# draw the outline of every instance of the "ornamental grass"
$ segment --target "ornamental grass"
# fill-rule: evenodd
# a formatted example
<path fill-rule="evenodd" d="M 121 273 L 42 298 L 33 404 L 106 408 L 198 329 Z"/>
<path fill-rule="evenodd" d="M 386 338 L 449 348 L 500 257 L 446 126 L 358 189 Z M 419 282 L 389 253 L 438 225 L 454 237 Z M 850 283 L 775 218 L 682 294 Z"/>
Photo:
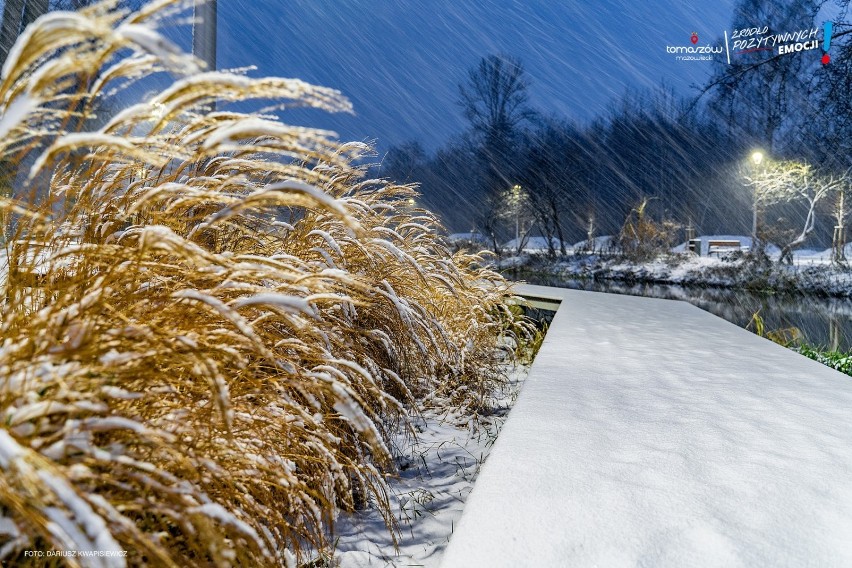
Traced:
<path fill-rule="evenodd" d="M 369 146 L 339 142 L 333 133 L 289 124 L 284 119 L 292 106 L 351 113 L 351 105 L 339 92 L 293 79 L 254 77 L 245 72 L 209 71 L 162 36 L 161 28 L 187 10 L 185 1 L 159 0 L 132 12 L 109 0 L 79 11 L 47 13 L 21 35 L 4 64 L 0 89 L 0 166 L 4 171 L 2 207 L 4 263 L 0 292 L 0 559 L 10 564 L 33 561 L 27 550 L 78 551 L 61 559 L 68 566 L 295 566 L 330 548 L 336 512 L 373 504 L 394 528 L 384 477 L 393 473 L 391 438 L 420 401 L 437 395 L 474 414 L 487 409 L 488 395 L 500 380 L 497 339 L 515 326 L 505 305 L 508 283 L 480 266 L 478 255 L 450 254 L 435 216 L 410 204 L 415 189 L 368 176 Z M 151 76 L 169 78 L 163 89 L 128 104 L 126 95 Z M 114 551 L 115 556 L 86 557 L 80 551 Z"/>

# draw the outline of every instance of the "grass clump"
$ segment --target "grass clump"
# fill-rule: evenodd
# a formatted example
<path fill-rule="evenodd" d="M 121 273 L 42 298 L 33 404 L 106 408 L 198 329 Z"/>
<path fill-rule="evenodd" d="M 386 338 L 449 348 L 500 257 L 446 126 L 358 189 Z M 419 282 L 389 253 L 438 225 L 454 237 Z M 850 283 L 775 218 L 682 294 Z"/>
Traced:
<path fill-rule="evenodd" d="M 798 328 L 791 327 L 774 330 L 766 330 L 762 317 L 756 311 L 746 329 L 751 329 L 754 325 L 753 332 L 759 336 L 764 337 L 778 344 L 791 349 L 802 355 L 843 373 L 852 376 L 852 352 L 834 351 L 807 344 L 802 342 L 802 334 Z"/>
<path fill-rule="evenodd" d="M 799 343 L 802 338 L 801 330 L 793 326 L 784 328 L 772 329 L 766 329 L 764 320 L 760 314 L 760 310 L 751 315 L 752 316 L 745 329 L 752 331 L 757 335 L 770 340 L 782 346 L 790 348 Z"/>
<path fill-rule="evenodd" d="M 795 348 L 797 352 L 824 365 L 848 375 L 852 376 L 852 353 L 826 350 L 821 349 L 817 347 L 803 344 Z"/>
<path fill-rule="evenodd" d="M 511 315 L 503 306 L 509 287 L 497 274 L 478 268 L 479 257 L 449 252 L 432 214 L 408 206 L 413 188 L 366 177 L 364 144 L 341 144 L 329 132 L 287 125 L 271 114 L 239 111 L 250 101 L 275 100 L 279 110 L 298 105 L 345 113 L 351 105 L 339 92 L 298 81 L 201 70 L 198 62 L 173 46 L 156 30 L 187 4 L 176 0 L 159 0 L 133 13 L 108 0 L 77 13 L 50 12 L 25 32 L 8 55 L 0 86 L 0 155 L 6 167 L 20 171 L 2 202 L 5 257 L 0 335 L 0 512 L 8 538 L 0 544 L 0 561 L 24 562 L 26 549 L 128 551 L 115 565 L 295 565 L 328 548 L 336 511 L 374 502 L 392 525 L 382 476 L 394 466 L 386 442 L 417 399 L 439 389 L 460 407 L 477 409 L 500 376 L 495 355 L 498 337 Z M 161 71 L 177 77 L 161 92 L 127 107 L 111 101 L 116 90 Z"/>

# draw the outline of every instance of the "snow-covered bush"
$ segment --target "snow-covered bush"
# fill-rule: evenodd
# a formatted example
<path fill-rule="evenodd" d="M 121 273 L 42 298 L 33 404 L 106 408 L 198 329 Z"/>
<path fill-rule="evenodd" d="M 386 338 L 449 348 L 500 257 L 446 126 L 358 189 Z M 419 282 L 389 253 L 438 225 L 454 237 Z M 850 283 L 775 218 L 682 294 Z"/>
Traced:
<path fill-rule="evenodd" d="M 200 71 L 196 60 L 182 53 L 156 31 L 163 21 L 185 7 L 179 0 L 159 0 L 130 14 L 109 0 L 78 13 L 50 12 L 25 32 L 8 55 L 0 86 L 0 158 L 23 171 L 2 203 L 7 268 L 2 277 L 0 372 L 0 561 L 23 561 L 25 549 L 128 551 L 128 557 L 97 558 L 110 565 L 290 565 L 326 545 L 337 508 L 352 509 L 367 497 L 386 508 L 382 470 L 393 466 L 386 443 L 389 430 L 407 417 L 406 404 L 439 388 L 461 405 L 476 405 L 499 375 L 493 354 L 506 317 L 507 284 L 495 274 L 475 268 L 479 257 L 449 254 L 433 215 L 407 207 L 413 188 L 366 178 L 357 161 L 371 150 L 360 144 L 339 144 L 329 132 L 287 125 L 267 114 L 245 114 L 246 101 L 276 100 L 280 109 L 298 105 L 345 112 L 351 105 L 339 92 L 294 80 Z M 94 121 L 95 109 L 121 108 L 110 100 L 115 89 L 161 70 L 180 77 L 158 94 Z M 104 125 L 91 133 L 79 131 L 94 123 Z"/>
<path fill-rule="evenodd" d="M 650 199 L 644 198 L 637 207 L 631 210 L 622 228 L 618 241 L 622 253 L 629 259 L 639 261 L 648 260 L 669 249 L 673 246 L 674 235 L 679 226 L 671 221 L 665 220 L 659 223 L 653 220 L 646 210 Z"/>
<path fill-rule="evenodd" d="M 846 352 L 833 351 L 814 346 L 806 345 L 801 345 L 793 349 L 807 357 L 848 375 L 852 375 L 852 353 Z"/>

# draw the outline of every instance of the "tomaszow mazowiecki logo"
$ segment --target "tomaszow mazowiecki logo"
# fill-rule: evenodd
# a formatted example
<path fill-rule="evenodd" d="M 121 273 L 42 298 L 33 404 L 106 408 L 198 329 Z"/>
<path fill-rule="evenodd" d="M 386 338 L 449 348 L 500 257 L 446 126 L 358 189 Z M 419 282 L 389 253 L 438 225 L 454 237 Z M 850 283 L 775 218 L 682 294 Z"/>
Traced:
<path fill-rule="evenodd" d="M 743 28 L 734 30 L 729 38 L 727 29 L 724 33 L 724 44 L 716 45 L 711 44 L 699 45 L 699 34 L 693 31 L 689 36 L 689 44 L 665 46 L 667 53 L 674 55 L 677 61 L 712 61 L 716 55 L 724 53 L 728 64 L 731 64 L 732 57 L 751 57 L 747 54 L 766 52 L 766 57 L 782 56 L 817 50 L 822 52 L 821 62 L 824 66 L 830 62 L 829 52 L 833 28 L 832 22 L 825 22 L 822 27 L 809 27 L 786 32 L 770 32 L 769 26 Z"/>
<path fill-rule="evenodd" d="M 675 55 L 675 59 L 681 61 L 710 61 L 714 59 L 714 54 L 721 54 L 724 48 L 721 45 L 717 46 L 709 44 L 699 45 L 699 36 L 697 32 L 692 32 L 689 38 L 689 42 L 693 45 L 667 45 L 666 48 L 667 53 Z"/>

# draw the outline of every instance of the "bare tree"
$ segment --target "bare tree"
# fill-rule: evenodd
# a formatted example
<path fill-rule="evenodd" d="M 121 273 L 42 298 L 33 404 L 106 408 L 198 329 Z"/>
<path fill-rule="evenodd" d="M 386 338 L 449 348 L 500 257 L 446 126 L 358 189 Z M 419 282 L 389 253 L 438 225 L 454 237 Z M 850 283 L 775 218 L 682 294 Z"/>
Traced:
<path fill-rule="evenodd" d="M 830 207 L 830 214 L 834 221 L 832 240 L 832 263 L 845 263 L 847 259 L 845 254 L 846 232 L 846 223 L 850 213 L 849 205 L 846 200 L 846 191 L 852 180 L 852 168 L 846 170 L 843 174 L 839 176 L 839 182 L 835 192 L 835 198 Z"/>
<path fill-rule="evenodd" d="M 501 195 L 516 184 L 517 167 L 514 161 L 516 137 L 521 123 L 531 118 L 533 113 L 528 106 L 528 83 L 523 66 L 518 59 L 505 55 L 490 55 L 481 59 L 477 66 L 469 70 L 467 83 L 459 85 L 459 103 L 479 140 L 479 151 L 483 169 L 481 193 L 483 204 L 480 222 L 485 232 L 490 235 L 496 252 L 498 252 L 497 235 L 499 228 L 496 224 L 503 202 Z"/>
<path fill-rule="evenodd" d="M 420 170 L 425 167 L 427 159 L 426 152 L 418 141 L 409 141 L 400 145 L 391 147 L 382 161 L 380 168 L 381 175 L 400 183 L 408 183 L 421 180 Z"/>
<path fill-rule="evenodd" d="M 529 140 L 524 146 L 525 158 L 523 180 L 524 187 L 528 188 L 530 206 L 541 232 L 547 241 L 549 256 L 555 256 L 558 248 L 562 256 L 566 255 L 565 237 L 563 214 L 569 207 L 576 205 L 580 182 L 577 175 L 582 168 L 581 142 L 577 130 L 569 124 L 551 120 L 531 135 Z"/>
<path fill-rule="evenodd" d="M 531 200 L 531 194 L 528 188 L 517 184 L 503 192 L 502 199 L 504 206 L 501 211 L 500 217 L 514 226 L 514 253 L 520 255 L 526 247 L 533 229 L 536 224 L 537 216 Z"/>
<path fill-rule="evenodd" d="M 703 91 L 711 93 L 709 109 L 727 128 L 731 135 L 762 146 L 771 153 L 785 150 L 782 146 L 797 142 L 793 127 L 810 118 L 813 114 L 809 83 L 814 66 L 819 66 L 818 59 L 802 57 L 773 56 L 771 51 L 741 49 L 730 65 L 718 60 L 716 72 Z M 770 0 L 738 0 L 734 8 L 733 27 L 767 27 L 770 34 L 789 31 L 813 24 L 824 1 L 820 0 L 805 0 L 789 3 L 781 3 Z"/>
<path fill-rule="evenodd" d="M 842 189 L 846 181 L 846 174 L 840 176 L 819 174 L 811 165 L 792 161 L 781 161 L 768 164 L 760 173 L 746 175 L 746 184 L 753 188 L 756 202 L 765 205 L 779 203 L 803 203 L 807 208 L 802 230 L 782 248 L 780 261 L 792 264 L 792 251 L 804 243 L 815 227 L 817 206 L 829 195 Z"/>
<path fill-rule="evenodd" d="M 468 71 L 468 83 L 460 85 L 460 103 L 474 130 L 487 137 L 506 138 L 512 137 L 521 123 L 533 116 L 528 107 L 528 83 L 523 65 L 518 59 L 507 55 L 490 55 L 481 59 L 478 65 Z"/>

